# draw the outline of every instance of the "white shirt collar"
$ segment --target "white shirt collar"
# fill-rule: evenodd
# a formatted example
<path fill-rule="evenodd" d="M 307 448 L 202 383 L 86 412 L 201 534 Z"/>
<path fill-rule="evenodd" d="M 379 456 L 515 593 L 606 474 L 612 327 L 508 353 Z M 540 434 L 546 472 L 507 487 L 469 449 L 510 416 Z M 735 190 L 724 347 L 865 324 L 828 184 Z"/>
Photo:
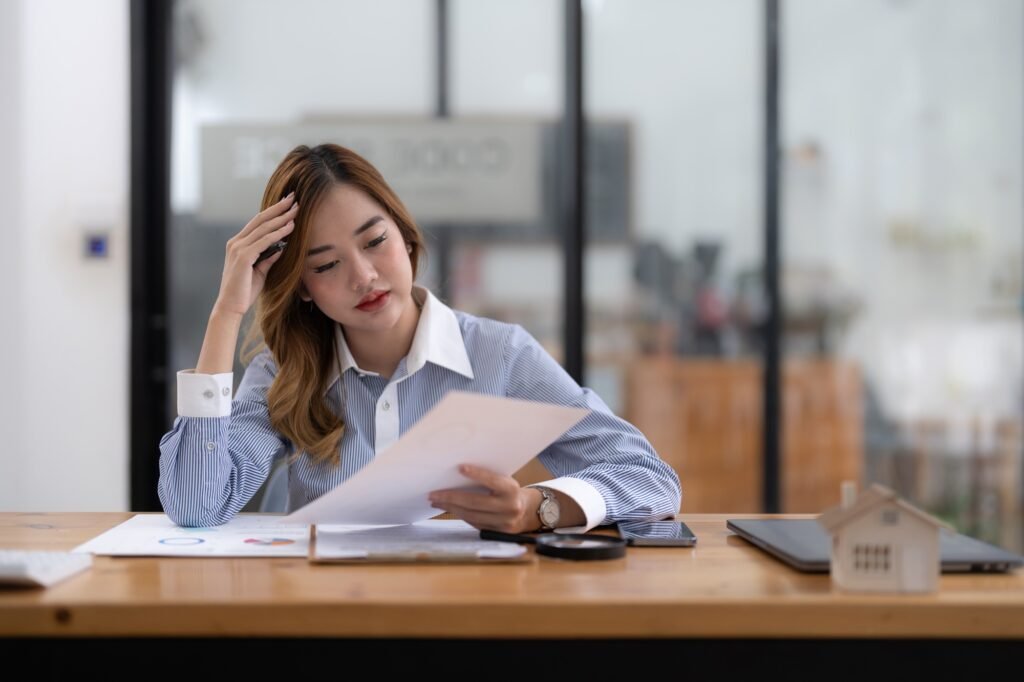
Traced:
<path fill-rule="evenodd" d="M 439 300 L 428 290 L 419 286 L 413 286 L 413 298 L 423 305 L 416 330 L 406 361 L 406 378 L 422 368 L 428 361 L 457 373 L 470 379 L 474 376 L 459 323 L 454 311 Z M 376 374 L 359 368 L 351 353 L 340 325 L 336 325 L 336 346 L 338 351 L 328 386 L 329 391 L 341 374 L 351 368 L 362 374 Z M 338 365 L 339 359 L 341 367 L 339 372 Z"/>

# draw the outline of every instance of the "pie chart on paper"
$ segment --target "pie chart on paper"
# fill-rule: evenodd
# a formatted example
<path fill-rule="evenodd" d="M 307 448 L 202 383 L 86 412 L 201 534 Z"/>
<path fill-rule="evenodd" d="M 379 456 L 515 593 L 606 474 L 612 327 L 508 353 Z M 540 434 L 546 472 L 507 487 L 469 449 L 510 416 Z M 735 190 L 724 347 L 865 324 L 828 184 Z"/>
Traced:
<path fill-rule="evenodd" d="M 248 538 L 243 541 L 247 544 L 266 546 L 278 546 L 294 544 L 295 540 L 287 538 Z"/>

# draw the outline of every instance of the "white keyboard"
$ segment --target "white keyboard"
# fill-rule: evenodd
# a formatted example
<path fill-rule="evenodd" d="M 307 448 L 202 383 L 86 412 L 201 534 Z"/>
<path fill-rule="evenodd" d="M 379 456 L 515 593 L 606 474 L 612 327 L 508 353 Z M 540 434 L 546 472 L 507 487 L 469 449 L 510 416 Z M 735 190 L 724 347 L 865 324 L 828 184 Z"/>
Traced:
<path fill-rule="evenodd" d="M 49 587 L 92 566 L 92 554 L 80 554 L 63 551 L 16 549 L 0 549 L 0 586 L 16 586 Z"/>

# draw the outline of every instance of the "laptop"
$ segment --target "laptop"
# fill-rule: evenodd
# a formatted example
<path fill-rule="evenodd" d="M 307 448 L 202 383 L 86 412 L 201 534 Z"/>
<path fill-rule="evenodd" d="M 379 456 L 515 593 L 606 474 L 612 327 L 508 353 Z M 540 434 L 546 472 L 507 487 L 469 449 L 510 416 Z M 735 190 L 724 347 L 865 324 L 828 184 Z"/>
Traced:
<path fill-rule="evenodd" d="M 805 572 L 828 573 L 830 566 L 831 537 L 815 519 L 729 519 L 726 527 L 749 542 L 796 569 Z M 940 532 L 940 552 L 943 573 L 982 572 L 1005 572 L 1024 565 L 1024 558 L 997 547 L 961 534 Z"/>

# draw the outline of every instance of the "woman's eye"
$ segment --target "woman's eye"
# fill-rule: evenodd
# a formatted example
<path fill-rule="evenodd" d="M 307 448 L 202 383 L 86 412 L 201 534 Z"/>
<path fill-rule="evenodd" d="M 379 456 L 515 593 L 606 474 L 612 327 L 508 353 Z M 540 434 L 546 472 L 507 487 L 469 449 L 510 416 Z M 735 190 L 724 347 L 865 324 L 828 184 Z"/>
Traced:
<path fill-rule="evenodd" d="M 314 273 L 322 273 L 327 271 L 334 267 L 339 261 L 336 260 L 314 268 Z"/>
<path fill-rule="evenodd" d="M 384 242 L 387 238 L 386 234 L 382 234 L 381 236 L 373 240 L 368 243 L 367 248 L 373 248 L 379 245 Z"/>

